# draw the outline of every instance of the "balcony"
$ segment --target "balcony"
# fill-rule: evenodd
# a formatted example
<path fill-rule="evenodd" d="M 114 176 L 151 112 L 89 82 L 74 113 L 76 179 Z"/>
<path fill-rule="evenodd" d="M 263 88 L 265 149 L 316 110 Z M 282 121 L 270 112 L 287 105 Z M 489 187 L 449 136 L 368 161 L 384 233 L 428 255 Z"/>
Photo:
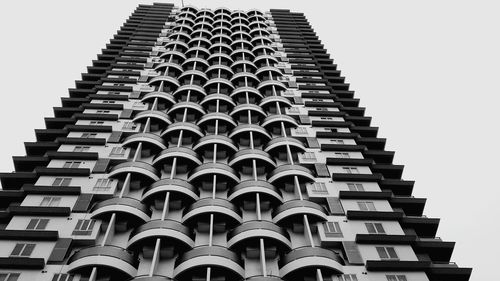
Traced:
<path fill-rule="evenodd" d="M 180 85 L 178 80 L 176 78 L 169 76 L 165 76 L 161 75 L 163 76 L 158 76 L 154 77 L 150 80 L 148 84 L 151 86 L 158 86 L 162 83 L 164 84 L 162 85 L 166 85 L 170 86 L 170 89 L 173 90 L 177 89 Z"/>
<path fill-rule="evenodd" d="M 185 147 L 173 147 L 160 151 L 162 152 L 155 157 L 153 161 L 153 165 L 168 172 L 172 171 L 173 163 L 174 159 L 176 159 L 176 173 L 185 173 L 189 171 L 202 164 L 202 158 L 194 151 L 189 148 Z"/>
<path fill-rule="evenodd" d="M 297 121 L 291 117 L 287 115 L 284 115 L 281 114 L 277 115 L 271 115 L 265 118 L 263 122 L 262 123 L 262 127 L 263 127 L 269 130 L 275 134 L 282 134 L 282 126 L 284 126 L 286 130 L 287 129 L 292 128 L 296 128 L 298 125 Z"/>
<path fill-rule="evenodd" d="M 113 198 L 96 203 L 92 208 L 92 218 L 102 218 L 108 216 L 110 217 L 113 213 L 117 213 L 117 221 L 123 221 L 130 225 L 135 226 L 144 222 L 149 221 L 152 213 L 150 209 L 145 205 L 138 200 L 131 198 L 123 197 L 125 198 Z"/>
<path fill-rule="evenodd" d="M 145 110 L 147 111 L 142 111 L 136 114 L 133 120 L 133 122 L 135 122 L 145 124 L 148 119 L 150 119 L 150 124 L 151 130 L 155 131 L 167 126 L 168 125 L 172 123 L 172 122 L 169 116 L 165 113 L 161 111 L 151 110 Z"/>
<path fill-rule="evenodd" d="M 214 214 L 214 223 L 222 226 L 223 230 L 230 229 L 242 223 L 241 212 L 239 208 L 227 200 L 216 198 L 204 198 L 195 202 L 183 210 L 183 214 L 182 223 L 184 224 L 193 225 L 198 222 L 210 222 L 210 214 Z"/>
<path fill-rule="evenodd" d="M 285 224 L 289 222 L 303 222 L 303 215 L 307 215 L 310 222 L 327 221 L 327 214 L 325 210 L 322 206 L 310 201 L 304 200 L 292 200 L 284 203 L 276 208 L 273 212 L 273 222 L 279 224 Z"/>
<path fill-rule="evenodd" d="M 237 204 L 238 205 L 242 205 L 246 209 L 242 201 L 248 201 L 252 202 L 256 200 L 256 194 L 258 193 L 260 197 L 261 203 L 261 208 L 265 210 L 265 202 L 269 202 L 270 206 L 268 207 L 275 206 L 283 202 L 281 191 L 277 188 L 271 184 L 266 181 L 258 180 L 256 181 L 250 180 L 246 181 L 243 181 L 238 184 L 230 189 L 228 193 L 228 200 Z"/>
<path fill-rule="evenodd" d="M 261 150 L 255 149 L 244 149 L 237 152 L 231 157 L 229 158 L 228 165 L 244 174 L 251 174 L 255 172 L 260 175 L 269 172 L 275 168 L 276 168 L 276 163 L 267 152 Z M 253 163 L 255 161 L 255 168 L 253 164 Z M 254 172 L 254 167 L 256 170 Z"/>
<path fill-rule="evenodd" d="M 442 281 L 468 281 L 472 272 L 472 268 L 465 268 L 459 267 L 454 263 L 449 263 L 432 263 L 426 272 L 430 280 L 433 281 L 437 280 Z"/>
<path fill-rule="evenodd" d="M 243 263 L 239 257 L 239 255 L 221 246 L 199 246 L 185 253 L 178 258 L 175 263 L 174 277 L 179 280 L 189 279 L 191 276 L 199 274 L 205 276 L 207 267 L 212 267 L 212 276 L 216 276 L 221 275 L 226 277 L 226 280 L 239 280 L 244 277 L 245 271 L 243 267 Z"/>
<path fill-rule="evenodd" d="M 135 275 L 137 271 L 138 261 L 133 254 L 125 249 L 115 246 L 93 246 L 76 251 L 68 260 L 68 271 L 76 273 L 81 272 L 90 272 L 93 267 L 103 268 L 115 276 L 124 278 L 131 277 Z"/>
<path fill-rule="evenodd" d="M 169 203 L 171 209 L 179 209 L 186 205 L 190 204 L 199 199 L 199 189 L 195 187 L 188 182 L 180 179 L 173 179 L 165 178 L 153 183 L 152 185 L 144 189 L 141 201 L 151 204 L 156 201 L 163 202 L 165 198 L 167 192 L 170 192 Z"/>
<path fill-rule="evenodd" d="M 249 123 L 249 121 L 254 124 L 258 123 L 268 115 L 262 110 L 263 109 L 259 106 L 254 104 L 250 104 L 244 103 L 245 104 L 240 104 L 235 107 L 234 108 L 231 112 L 230 115 L 236 120 L 242 123 Z M 248 115 L 249 117 L 249 113 L 251 113 L 251 120 L 249 120 Z"/>
<path fill-rule="evenodd" d="M 316 247 L 303 247 L 295 249 L 284 255 L 284 256 L 279 262 L 280 272 L 280 276 L 287 277 L 292 277 L 296 278 L 304 274 L 315 276 L 317 268 L 322 269 L 323 274 L 343 274 L 343 269 L 344 261 L 340 255 L 330 250 Z"/>
<path fill-rule="evenodd" d="M 131 232 L 127 248 L 132 248 L 148 246 L 154 248 L 157 239 L 161 239 L 161 247 L 172 247 L 175 249 L 183 252 L 194 247 L 194 234 L 190 229 L 177 221 L 169 220 L 152 220 L 140 225 Z"/>
<path fill-rule="evenodd" d="M 166 139 L 170 142 L 177 144 L 181 136 L 182 138 L 182 144 L 191 144 L 200 138 L 204 136 L 203 132 L 201 131 L 200 127 L 190 122 L 177 122 L 168 126 L 165 131 L 161 132 L 161 137 Z"/>
<path fill-rule="evenodd" d="M 286 230 L 268 221 L 247 221 L 230 231 L 227 235 L 228 240 L 227 244 L 229 248 L 235 248 L 241 250 L 246 247 L 252 246 L 258 248 L 260 238 L 264 238 L 266 247 L 271 247 L 275 246 L 280 250 L 277 252 L 289 251 L 292 245 L 291 244 L 289 235 Z"/>
<path fill-rule="evenodd" d="M 212 190 L 214 187 L 214 177 L 216 177 L 215 188 L 218 190 L 225 190 L 231 186 L 235 185 L 240 181 L 239 177 L 237 173 L 234 169 L 227 165 L 222 163 L 205 163 L 190 171 L 188 176 L 188 180 L 194 184 L 200 184 L 202 189 L 207 190 Z"/>
<path fill-rule="evenodd" d="M 216 127 L 219 134 L 223 134 L 237 126 L 237 123 L 233 119 L 233 118 L 228 115 L 224 113 L 213 112 L 207 114 L 200 118 L 197 124 L 199 126 L 206 131 L 210 133 L 215 133 Z"/>
<path fill-rule="evenodd" d="M 280 187 L 284 187 L 288 183 L 294 183 L 294 177 L 298 178 L 299 182 L 303 183 L 306 182 L 314 182 L 315 180 L 313 174 L 310 170 L 303 166 L 294 164 L 288 164 L 279 166 L 271 172 L 268 176 L 268 181 L 276 186 Z"/>
<path fill-rule="evenodd" d="M 272 139 L 272 136 L 262 127 L 257 125 L 251 124 L 243 124 L 238 126 L 229 134 L 229 138 L 233 139 L 237 143 L 244 146 L 250 146 L 250 132 L 252 132 L 254 146 L 259 146 L 266 143 Z"/>
<path fill-rule="evenodd" d="M 129 172 L 131 175 L 131 182 L 139 181 L 143 184 L 147 184 L 159 180 L 160 173 L 151 165 L 147 163 L 143 162 L 135 161 L 137 162 L 127 162 L 121 163 L 117 165 L 112 168 L 108 175 L 111 178 L 117 178 L 124 179 Z"/>
<path fill-rule="evenodd" d="M 277 137 L 279 138 L 274 138 L 265 145 L 264 151 L 265 151 L 281 160 L 286 160 L 287 156 L 287 148 L 291 150 L 289 151 L 294 155 L 298 153 L 302 153 L 306 151 L 305 150 L 304 144 L 300 141 L 294 138 L 290 137 Z"/>
<path fill-rule="evenodd" d="M 232 110 L 236 105 L 234 101 L 228 96 L 224 94 L 213 93 L 205 97 L 200 103 L 208 112 L 216 112 L 216 110 L 218 105 L 218 112 L 221 112 L 226 113 Z"/>
<path fill-rule="evenodd" d="M 142 143 L 142 153 L 144 153 L 146 157 L 148 156 L 157 154 L 160 150 L 166 149 L 165 141 L 159 136 L 155 134 L 151 133 L 138 133 L 128 137 L 123 141 L 122 146 L 127 147 L 136 148 L 139 143 Z"/>
<path fill-rule="evenodd" d="M 214 158 L 214 146 L 217 145 L 216 154 L 216 159 L 222 159 L 226 158 L 236 152 L 238 148 L 233 141 L 229 138 L 223 135 L 208 135 L 203 137 L 198 140 L 192 148 L 199 153 L 204 155 L 204 157 L 209 158 Z"/>

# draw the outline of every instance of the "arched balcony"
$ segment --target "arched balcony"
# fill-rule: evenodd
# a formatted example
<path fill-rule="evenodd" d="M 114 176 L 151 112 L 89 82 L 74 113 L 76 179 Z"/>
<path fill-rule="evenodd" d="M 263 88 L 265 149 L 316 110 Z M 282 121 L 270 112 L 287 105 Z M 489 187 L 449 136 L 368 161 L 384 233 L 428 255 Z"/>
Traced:
<path fill-rule="evenodd" d="M 204 136 L 204 135 L 200 128 L 196 125 L 190 122 L 177 122 L 168 126 L 166 130 L 162 132 L 161 137 L 165 139 L 169 142 L 175 144 L 179 143 L 179 138 L 182 138 L 182 144 L 185 145 L 191 144 L 195 142 L 199 139 Z"/>
<path fill-rule="evenodd" d="M 209 133 L 215 133 L 216 127 L 219 134 L 223 134 L 237 126 L 237 125 L 233 118 L 224 113 L 212 112 L 205 115 L 200 118 L 197 124 L 199 126 L 204 130 Z M 217 128 L 216 126 L 217 123 Z"/>
<path fill-rule="evenodd" d="M 166 148 L 165 141 L 159 136 L 155 134 L 151 133 L 138 133 L 127 137 L 122 143 L 122 147 L 129 147 L 135 149 L 139 143 L 142 143 L 141 154 L 142 156 L 147 157 L 156 154 L 160 151 Z"/>
<path fill-rule="evenodd" d="M 210 159 L 214 157 L 214 146 L 217 145 L 216 154 L 216 159 L 221 160 L 219 159 L 224 159 L 236 152 L 238 148 L 234 142 L 234 141 L 223 135 L 208 135 L 199 139 L 193 147 L 193 151 L 194 150 L 201 154 L 205 157 Z"/>
<path fill-rule="evenodd" d="M 189 148 L 185 147 L 170 147 L 165 149 L 158 155 L 154 158 L 153 162 L 153 166 L 157 167 L 164 170 L 165 172 L 169 172 L 172 170 L 173 160 L 175 157 L 176 161 L 176 167 L 175 171 L 180 174 L 185 173 L 190 170 L 202 164 L 202 159 L 196 152 Z"/>
<path fill-rule="evenodd" d="M 167 192 L 169 192 L 169 208 L 177 210 L 190 204 L 198 200 L 199 198 L 199 189 L 195 187 L 185 180 L 165 178 L 155 182 L 148 187 L 144 189 L 141 200 L 147 204 L 154 205 L 156 209 L 162 209 Z"/>
<path fill-rule="evenodd" d="M 253 162 L 255 161 L 255 172 L 259 175 L 261 175 L 269 172 L 275 168 L 276 164 L 269 154 L 261 150 L 257 149 L 244 149 L 237 152 L 229 158 L 228 165 L 244 174 L 253 174 L 254 170 Z"/>
<path fill-rule="evenodd" d="M 251 180 L 243 181 L 239 183 L 233 187 L 228 191 L 228 200 L 235 203 L 236 205 L 243 206 L 243 208 L 247 210 L 253 208 L 255 204 L 251 204 L 247 207 L 243 202 L 254 202 L 256 199 L 256 194 L 259 193 L 261 209 L 266 210 L 283 203 L 282 195 L 280 190 L 271 184 L 266 181 L 258 180 L 257 181 Z"/>
<path fill-rule="evenodd" d="M 189 181 L 196 185 L 205 190 L 212 190 L 214 182 L 214 176 L 217 176 L 216 183 L 216 190 L 224 190 L 240 181 L 239 177 L 237 173 L 234 169 L 227 165 L 222 163 L 214 163 L 208 162 L 201 165 L 190 171 L 188 178 L 188 182 Z"/>
<path fill-rule="evenodd" d="M 220 232 L 224 232 L 225 230 L 233 228 L 242 223 L 241 210 L 229 201 L 218 198 L 204 198 L 195 202 L 183 210 L 183 214 L 182 223 L 184 224 L 193 226 L 200 222 L 210 222 L 210 214 L 214 214 L 214 224 Z"/>
<path fill-rule="evenodd" d="M 325 209 L 320 205 L 311 201 L 305 200 L 293 200 L 285 202 L 281 205 L 274 209 L 273 214 L 273 222 L 277 224 L 284 225 L 289 225 L 293 223 L 303 224 L 303 215 L 307 215 L 309 222 L 312 223 L 326 221 L 328 216 Z"/>
<path fill-rule="evenodd" d="M 280 272 L 280 276 L 287 277 L 299 278 L 303 276 L 316 276 L 316 270 L 320 268 L 324 275 L 335 275 L 343 273 L 343 265 L 345 264 L 341 256 L 337 253 L 330 250 L 318 247 L 302 247 L 293 250 L 286 254 L 284 256 L 279 262 Z"/>
<path fill-rule="evenodd" d="M 116 197 L 95 203 L 91 210 L 92 214 L 92 218 L 97 218 L 105 220 L 106 223 L 103 223 L 103 228 L 107 225 L 107 221 L 110 219 L 112 214 L 115 213 L 116 217 L 115 230 L 120 231 L 124 231 L 130 227 L 134 227 L 143 223 L 149 221 L 152 213 L 148 206 L 147 206 L 137 199 L 125 197 L 120 198 Z"/>
<path fill-rule="evenodd" d="M 253 138 L 253 142 L 255 146 L 259 146 L 267 142 L 273 138 L 263 127 L 257 125 L 251 124 L 241 124 L 236 127 L 229 135 L 229 137 L 239 144 L 243 146 L 250 146 L 250 132 L 252 132 Z"/>
<path fill-rule="evenodd" d="M 228 247 L 240 251 L 244 248 L 249 247 L 259 248 L 259 239 L 264 238 L 266 247 L 275 247 L 280 250 L 277 252 L 289 251 L 292 246 L 288 232 L 284 229 L 269 221 L 256 220 L 254 221 L 249 221 L 245 222 L 228 232 L 227 237 L 227 243 Z"/>

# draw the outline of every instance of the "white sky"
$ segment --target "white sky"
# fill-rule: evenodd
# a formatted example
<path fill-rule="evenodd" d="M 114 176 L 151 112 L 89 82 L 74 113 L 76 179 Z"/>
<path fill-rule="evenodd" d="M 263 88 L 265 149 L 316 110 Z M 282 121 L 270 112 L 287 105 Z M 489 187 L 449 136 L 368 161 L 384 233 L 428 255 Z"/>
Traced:
<path fill-rule="evenodd" d="M 388 139 L 386 149 L 396 151 L 395 164 L 405 164 L 404 179 L 416 181 L 414 196 L 428 198 L 425 214 L 430 217 L 442 217 L 438 234 L 444 240 L 457 242 L 452 260 L 464 267 L 474 267 L 471 280 L 486 280 L 495 275 L 499 250 L 498 241 L 499 189 L 497 176 L 500 153 L 496 147 L 500 138 L 497 112 L 500 92 L 497 82 L 500 46 L 499 33 L 500 19 L 495 1 L 370 1 L 262 1 L 199 1 L 185 0 L 186 4 L 212 8 L 223 6 L 233 9 L 258 9 L 285 8 L 304 13 L 351 86 L 373 120 L 372 125 L 380 127 L 379 136 Z M 68 95 L 67 89 L 71 87 L 112 36 L 139 3 L 147 3 L 152 1 L 50 1 L 25 0 L 4 2 L 0 11 L 0 33 L 3 39 L 0 48 L 0 80 L 4 102 L 0 103 L 0 118 L 4 132 L 0 152 L 0 172 L 13 171 L 11 156 L 25 155 L 23 141 L 35 141 L 34 128 L 44 128 L 43 116 L 53 116 L 52 107 L 60 105 L 60 97 Z"/>

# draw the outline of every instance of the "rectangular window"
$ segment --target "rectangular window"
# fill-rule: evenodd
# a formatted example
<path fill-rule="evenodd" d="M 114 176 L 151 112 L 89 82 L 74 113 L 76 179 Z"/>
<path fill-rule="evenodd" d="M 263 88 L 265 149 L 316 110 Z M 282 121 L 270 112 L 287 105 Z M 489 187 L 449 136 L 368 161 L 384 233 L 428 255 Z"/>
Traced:
<path fill-rule="evenodd" d="M 102 103 L 105 104 L 113 104 L 116 102 L 112 100 L 103 100 Z"/>
<path fill-rule="evenodd" d="M 364 190 L 363 184 L 357 183 L 347 183 L 347 184 L 349 191 L 365 191 L 365 188 Z"/>
<path fill-rule="evenodd" d="M 20 273 L 8 273 L 2 272 L 4 273 L 0 273 L 0 281 L 17 281 L 20 275 Z"/>
<path fill-rule="evenodd" d="M 73 232 L 72 231 L 72 235 L 91 235 L 95 224 L 95 220 L 83 219 L 79 219 Z"/>
<path fill-rule="evenodd" d="M 373 202 L 357 202 L 358 205 L 360 210 L 365 211 L 376 211 L 376 210 L 375 206 Z"/>
<path fill-rule="evenodd" d="M 346 152 L 335 152 L 334 154 L 336 158 L 350 158 L 350 154 Z"/>
<path fill-rule="evenodd" d="M 302 155 L 302 159 L 307 160 L 316 160 L 315 153 L 313 152 L 304 152 Z"/>
<path fill-rule="evenodd" d="M 299 127 L 295 128 L 296 135 L 297 134 L 308 134 L 307 128 L 303 127 Z"/>
<path fill-rule="evenodd" d="M 123 129 L 131 130 L 135 130 L 137 127 L 137 125 L 133 122 L 125 122 L 123 126 Z"/>
<path fill-rule="evenodd" d="M 93 189 L 97 191 L 105 191 L 110 189 L 112 184 L 112 180 L 110 179 L 98 179 Z"/>
<path fill-rule="evenodd" d="M 54 207 L 58 206 L 61 200 L 61 197 L 44 197 L 41 202 L 40 205 L 41 206 L 50 207 Z"/>
<path fill-rule="evenodd" d="M 49 219 L 31 219 L 26 228 L 28 230 L 44 230 L 46 227 L 48 223 Z"/>
<path fill-rule="evenodd" d="M 63 168 L 78 168 L 81 164 L 83 162 L 77 161 L 66 161 L 63 166 Z"/>
<path fill-rule="evenodd" d="M 88 146 L 75 146 L 73 150 L 73 152 L 86 152 L 90 150 L 90 147 Z"/>
<path fill-rule="evenodd" d="M 95 138 L 97 135 L 97 133 L 82 133 L 81 138 Z"/>
<path fill-rule="evenodd" d="M 142 107 L 144 104 L 141 102 L 134 102 L 132 106 L 132 107 L 137 108 L 138 107 Z"/>
<path fill-rule="evenodd" d="M 126 149 L 125 149 L 121 147 L 116 147 L 112 148 L 112 150 L 110 154 L 110 156 L 124 156 L 125 154 Z"/>
<path fill-rule="evenodd" d="M 90 121 L 90 125 L 94 125 L 99 126 L 104 124 L 104 121 Z"/>
<path fill-rule="evenodd" d="M 398 257 L 394 248 L 395 247 L 376 247 L 377 252 L 380 258 L 383 260 L 392 259 L 390 260 L 398 259 Z"/>
<path fill-rule="evenodd" d="M 325 183 L 321 182 L 316 182 L 312 184 L 311 189 L 311 190 L 313 193 L 328 194 L 328 191 Z"/>
<path fill-rule="evenodd" d="M 12 257 L 29 257 L 34 249 L 36 244 L 24 243 L 17 243 L 10 255 Z"/>
<path fill-rule="evenodd" d="M 106 114 L 111 112 L 108 110 L 97 110 L 96 113 L 99 114 Z"/>
<path fill-rule="evenodd" d="M 337 144 L 343 144 L 345 143 L 344 140 L 338 139 L 330 139 L 330 142 Z"/>
<path fill-rule="evenodd" d="M 58 273 L 60 274 L 54 274 L 54 275 L 51 281 L 72 281 L 73 279 L 73 275 L 68 274 L 64 274 Z"/>
<path fill-rule="evenodd" d="M 325 234 L 326 237 L 343 237 L 342 232 L 340 228 L 340 226 L 338 222 L 327 222 L 322 226 L 324 226 Z"/>
<path fill-rule="evenodd" d="M 299 108 L 297 107 L 292 107 L 287 110 L 292 113 L 296 113 L 300 112 Z"/>
<path fill-rule="evenodd" d="M 359 174 L 359 172 L 358 168 L 354 167 L 342 167 L 342 168 L 344 172 L 344 173 L 351 174 Z"/>
<path fill-rule="evenodd" d="M 345 274 L 343 275 L 339 275 L 338 277 L 338 281 L 358 281 L 358 280 L 355 274 Z"/>
<path fill-rule="evenodd" d="M 387 281 L 407 281 L 407 279 L 405 275 L 386 275 Z"/>
<path fill-rule="evenodd" d="M 64 178 L 59 177 L 55 178 L 52 184 L 52 186 L 69 186 L 71 182 L 72 178 Z"/>
<path fill-rule="evenodd" d="M 383 227 L 382 223 L 365 223 L 365 225 L 369 234 L 384 234 L 386 233 Z"/>

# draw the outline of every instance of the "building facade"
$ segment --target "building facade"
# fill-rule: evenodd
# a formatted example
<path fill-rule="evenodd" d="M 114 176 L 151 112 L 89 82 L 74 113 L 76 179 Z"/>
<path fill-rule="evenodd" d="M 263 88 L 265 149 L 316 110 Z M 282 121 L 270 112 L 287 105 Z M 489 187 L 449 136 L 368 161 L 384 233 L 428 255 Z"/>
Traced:
<path fill-rule="evenodd" d="M 54 108 L 54 117 L 46 118 L 46 129 L 36 130 L 36 142 L 25 143 L 26 156 L 13 157 L 15 172 L 0 174 L 0 281 L 76 281 L 81 280 L 202 281 L 280 281 L 466 281 L 472 271 L 449 262 L 455 244 L 435 237 L 439 219 L 422 216 L 426 199 L 412 197 L 413 182 L 401 179 L 403 166 L 392 164 L 394 152 L 384 150 L 385 140 L 377 137 L 377 128 L 370 126 L 371 117 L 367 117 L 303 14 L 284 10 L 258 11 L 234 11 L 223 8 L 209 10 L 155 3 L 138 7 L 66 97 L 62 97 L 62 106 Z"/>

